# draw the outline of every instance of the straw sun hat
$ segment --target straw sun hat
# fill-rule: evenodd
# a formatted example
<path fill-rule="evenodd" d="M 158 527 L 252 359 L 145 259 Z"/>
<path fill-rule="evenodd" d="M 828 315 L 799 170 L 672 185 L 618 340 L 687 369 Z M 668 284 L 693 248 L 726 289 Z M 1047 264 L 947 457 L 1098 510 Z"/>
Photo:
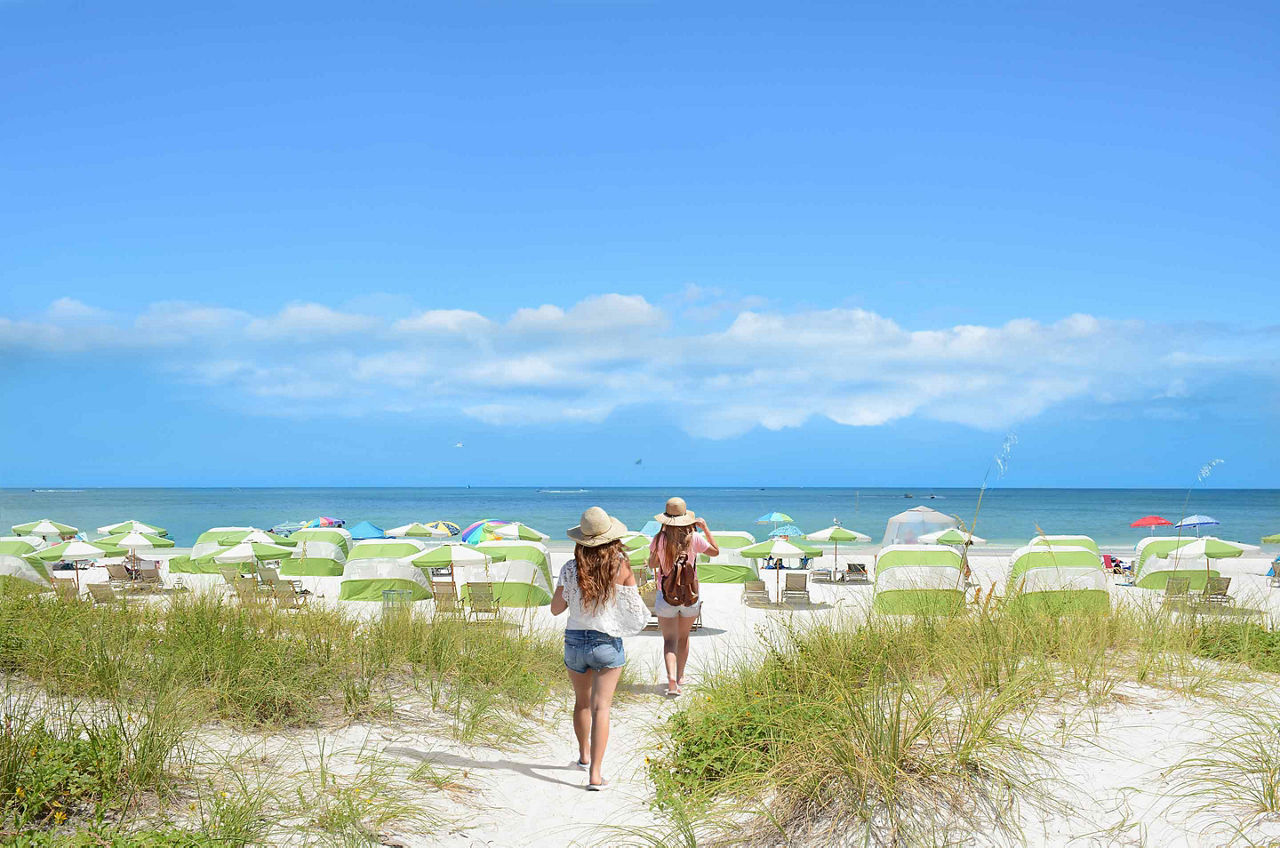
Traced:
<path fill-rule="evenodd" d="M 594 506 L 587 509 L 581 516 L 580 524 L 566 531 L 567 536 L 578 544 L 588 547 L 601 546 L 620 539 L 628 533 L 626 526 L 619 520 L 611 516 L 601 507 Z"/>
<path fill-rule="evenodd" d="M 672 497 L 667 502 L 664 513 L 655 516 L 655 520 L 662 524 L 672 526 L 686 526 L 693 525 L 696 521 L 696 513 L 687 509 L 686 502 L 681 497 Z"/>

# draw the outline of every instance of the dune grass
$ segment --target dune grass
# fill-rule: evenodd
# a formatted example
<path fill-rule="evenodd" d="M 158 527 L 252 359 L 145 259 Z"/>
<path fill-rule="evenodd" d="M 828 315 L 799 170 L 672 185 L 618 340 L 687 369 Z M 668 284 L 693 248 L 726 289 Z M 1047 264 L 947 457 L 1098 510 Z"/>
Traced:
<path fill-rule="evenodd" d="M 323 727 L 376 716 L 394 722 L 397 705 L 425 706 L 444 732 L 465 740 L 514 743 L 529 718 L 550 701 L 568 694 L 559 640 L 550 633 L 497 624 L 470 624 L 456 617 L 405 611 L 363 622 L 335 609 L 280 610 L 269 604 L 236 604 L 206 593 L 174 596 L 163 603 L 97 607 L 32 595 L 0 597 L 0 669 L 11 691 L 0 755 L 0 826 L 13 832 L 56 828 L 68 822 L 88 827 L 108 842 L 142 795 L 162 801 L 176 782 L 197 793 L 200 828 L 149 832 L 156 844 L 179 844 L 193 834 L 222 833 L 221 844 L 246 842 L 272 818 L 254 812 L 262 805 L 277 806 L 300 790 L 324 813 L 301 825 L 344 842 L 358 841 L 391 819 L 418 820 L 417 804 L 358 803 L 349 783 L 329 781 L 316 789 L 305 772 L 287 776 L 266 794 L 238 790 L 198 794 L 181 765 L 199 726 L 215 720 L 245 730 Z M 32 747 L 49 754 L 36 759 L 55 771 L 35 770 L 18 755 Z M 369 795 L 381 773 L 368 767 Z M 425 779 L 414 781 L 422 792 L 433 786 Z"/>
<path fill-rule="evenodd" d="M 1248 676 L 1248 668 L 1204 661 L 1203 656 L 1269 672 L 1275 659 L 1273 637 L 1252 624 L 1125 610 L 1060 617 L 1027 611 L 988 611 L 950 618 L 849 618 L 801 627 L 788 622 L 761 634 L 764 655 L 741 659 L 711 675 L 694 698 L 668 721 L 649 767 L 659 807 L 679 809 L 683 819 L 725 816 L 751 821 L 763 844 L 783 833 L 802 844 L 820 844 L 838 834 L 861 833 L 859 844 L 947 844 L 967 831 L 1014 828 L 1020 803 L 1051 807 L 1056 802 L 1043 777 L 1052 773 L 1053 729 L 1069 735 L 1072 716 L 1111 699 L 1118 685 L 1132 681 L 1193 695 L 1211 691 L 1216 685 Z M 1046 728 L 1048 711 L 1063 718 Z M 750 811 L 763 802 L 765 814 Z"/>

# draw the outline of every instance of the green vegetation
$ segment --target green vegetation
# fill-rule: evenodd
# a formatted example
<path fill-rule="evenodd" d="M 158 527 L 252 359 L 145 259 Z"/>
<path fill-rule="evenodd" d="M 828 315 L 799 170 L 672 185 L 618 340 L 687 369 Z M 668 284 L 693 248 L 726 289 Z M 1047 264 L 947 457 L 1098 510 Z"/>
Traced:
<path fill-rule="evenodd" d="M 1057 618 L 1032 611 L 1006 611 L 936 619 L 873 617 L 866 622 L 847 620 L 807 627 L 784 626 L 760 635 L 769 648 L 764 657 L 739 662 L 712 675 L 689 705 L 669 719 L 662 744 L 649 765 L 659 807 L 677 810 L 681 819 L 753 818 L 762 838 L 779 832 L 821 840 L 827 833 L 862 833 L 869 844 L 945 844 L 965 830 L 1010 826 L 1019 803 L 1053 804 L 1036 775 L 1043 765 L 1052 736 L 1037 718 L 1043 705 L 1071 714 L 1108 701 L 1118 684 L 1131 681 L 1188 693 L 1211 692 L 1216 684 L 1248 672 L 1198 660 L 1203 655 L 1271 671 L 1280 641 L 1254 625 L 1129 611 Z M 751 810 L 764 799 L 764 815 Z"/>

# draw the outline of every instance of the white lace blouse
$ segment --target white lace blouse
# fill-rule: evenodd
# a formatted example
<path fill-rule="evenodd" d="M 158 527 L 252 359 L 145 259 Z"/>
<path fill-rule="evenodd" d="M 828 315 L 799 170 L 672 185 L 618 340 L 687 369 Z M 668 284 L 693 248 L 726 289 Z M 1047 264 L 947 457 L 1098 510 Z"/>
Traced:
<path fill-rule="evenodd" d="M 559 581 L 568 610 L 567 630 L 595 630 L 615 637 L 630 635 L 631 630 L 622 623 L 625 619 L 623 610 L 637 604 L 644 607 L 637 587 L 617 584 L 614 596 L 594 610 L 585 609 L 577 580 L 576 561 L 570 560 L 561 569 Z"/>

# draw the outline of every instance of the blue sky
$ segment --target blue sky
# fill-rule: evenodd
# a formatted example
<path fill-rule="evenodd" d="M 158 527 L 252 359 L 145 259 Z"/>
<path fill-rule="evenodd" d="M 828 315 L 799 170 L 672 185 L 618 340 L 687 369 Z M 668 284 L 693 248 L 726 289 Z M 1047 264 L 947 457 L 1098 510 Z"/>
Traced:
<path fill-rule="evenodd" d="M 1212 484 L 1271 487 L 1280 477 L 1277 299 L 1280 146 L 1278 12 L 1268 4 L 1075 5 L 1047 10 L 1012 4 L 768 4 L 557 3 L 489 4 L 81 4 L 22 0 L 0 3 L 0 393 L 11 412 L 0 426 L 3 485 L 206 484 L 977 484 L 1006 430 L 1020 433 L 1010 485 L 1186 485 L 1208 458 L 1226 458 Z"/>

